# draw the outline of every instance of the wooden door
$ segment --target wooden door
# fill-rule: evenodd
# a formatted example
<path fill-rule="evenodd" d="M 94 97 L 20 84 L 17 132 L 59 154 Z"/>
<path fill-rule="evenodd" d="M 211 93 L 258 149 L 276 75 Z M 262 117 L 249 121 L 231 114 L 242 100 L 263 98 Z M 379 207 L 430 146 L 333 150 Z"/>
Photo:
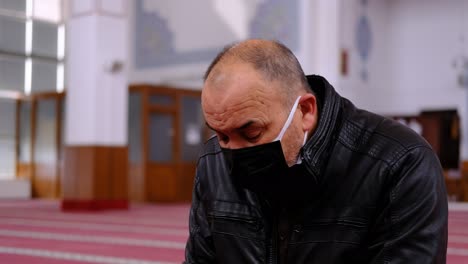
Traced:
<path fill-rule="evenodd" d="M 62 141 L 61 143 L 62 125 L 62 114 L 63 96 L 54 93 L 50 94 L 38 95 L 33 98 L 32 110 L 32 174 L 31 172 L 32 193 L 33 197 L 44 198 L 59 198 L 61 194 L 60 172 Z"/>
<path fill-rule="evenodd" d="M 136 202 L 146 202 L 146 197 L 145 165 L 144 155 L 144 140 L 146 133 L 144 133 L 143 124 L 144 114 L 146 107 L 144 97 L 144 93 L 140 90 L 136 90 L 130 89 L 129 95 L 128 106 L 128 162 L 129 160 L 128 169 L 128 188 L 130 200 Z"/>
<path fill-rule="evenodd" d="M 178 186 L 177 179 L 177 162 L 176 160 L 178 147 L 176 137 L 176 113 L 172 111 L 151 110 L 148 114 L 148 145 L 147 176 L 147 190 L 149 201 L 163 201 L 167 202 L 177 200 L 177 190 Z"/>
<path fill-rule="evenodd" d="M 190 201 L 192 192 L 193 184 L 197 161 L 203 144 L 206 139 L 206 128 L 204 119 L 202 113 L 200 95 L 191 93 L 182 93 L 179 97 L 178 120 L 179 124 L 178 128 L 180 132 L 178 133 L 179 137 L 180 155 L 177 165 L 178 171 L 178 181 L 180 194 L 179 199 L 183 201 Z"/>
<path fill-rule="evenodd" d="M 174 202 L 190 201 L 197 159 L 205 137 L 203 132 L 205 127 L 201 111 L 200 91 L 193 91 L 168 87 L 140 85 L 130 87 L 129 136 L 129 176 L 130 196 L 133 201 Z M 137 127 L 141 126 L 141 130 Z"/>
<path fill-rule="evenodd" d="M 32 122 L 32 101 L 28 99 L 22 99 L 17 101 L 17 132 L 16 134 L 17 138 L 16 161 L 17 159 L 16 168 L 16 178 L 31 180 L 32 178 Z"/>

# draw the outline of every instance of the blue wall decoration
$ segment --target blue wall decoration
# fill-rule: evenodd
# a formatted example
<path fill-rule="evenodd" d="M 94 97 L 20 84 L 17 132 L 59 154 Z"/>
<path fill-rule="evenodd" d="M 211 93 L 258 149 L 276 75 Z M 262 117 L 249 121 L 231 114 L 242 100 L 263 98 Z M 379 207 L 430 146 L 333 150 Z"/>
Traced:
<path fill-rule="evenodd" d="M 371 35 L 371 31 L 369 21 L 367 17 L 365 16 L 361 16 L 358 23 L 357 30 L 356 35 L 357 33 L 357 46 L 359 57 L 360 57 L 362 61 L 367 61 L 370 53 L 371 51 L 372 40 Z"/>
<path fill-rule="evenodd" d="M 372 48 L 372 33 L 370 23 L 368 18 L 366 14 L 363 14 L 359 19 L 357 23 L 356 30 L 356 45 L 359 57 L 363 64 L 363 68 L 360 75 L 363 81 L 367 81 L 368 77 L 368 71 L 366 67 L 366 64 L 369 58 Z M 361 0 L 361 5 L 365 8 L 368 4 L 367 0 Z"/>
<path fill-rule="evenodd" d="M 199 50 L 195 52 L 177 53 L 174 48 L 173 37 L 174 39 L 173 32 L 170 31 L 166 21 L 156 13 L 143 11 L 143 0 L 136 1 L 135 38 L 135 67 L 138 69 L 154 68 L 185 63 L 190 63 L 202 61 L 214 57 L 217 51 L 215 50 Z"/>
<path fill-rule="evenodd" d="M 134 47 L 135 61 L 135 68 L 141 70 L 143 69 L 156 68 L 211 61 L 214 57 L 222 48 L 222 46 L 213 48 L 200 49 L 181 52 L 177 52 L 174 45 L 174 34 L 168 25 L 167 21 L 155 12 L 149 12 L 143 9 L 143 0 L 137 0 L 135 6 L 135 43 Z M 249 25 L 249 38 L 254 38 L 275 39 L 282 42 L 293 50 L 299 50 L 299 0 L 268 0 L 260 3 Z"/>
<path fill-rule="evenodd" d="M 299 50 L 299 17 L 298 15 L 299 5 L 298 1 L 278 0 L 270 0 L 263 3 L 258 7 L 257 12 L 250 24 L 250 38 L 261 38 L 265 39 L 278 40 L 293 50 Z"/>

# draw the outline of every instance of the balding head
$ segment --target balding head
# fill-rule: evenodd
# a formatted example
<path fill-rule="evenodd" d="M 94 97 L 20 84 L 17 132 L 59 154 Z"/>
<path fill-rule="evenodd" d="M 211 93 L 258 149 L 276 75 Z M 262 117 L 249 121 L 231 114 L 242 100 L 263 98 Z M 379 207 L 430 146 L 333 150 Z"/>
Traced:
<path fill-rule="evenodd" d="M 272 41 L 256 40 L 249 40 L 226 48 L 215 59 L 207 71 L 202 92 L 202 107 L 207 125 L 215 131 L 218 136 L 221 147 L 234 149 L 267 143 L 272 141 L 279 137 L 288 117 L 293 118 L 281 141 L 284 155 L 289 165 L 295 164 L 306 133 L 312 133 L 316 126 L 318 118 L 316 99 L 308 87 L 304 74 L 296 58 L 284 45 Z M 297 99 L 298 104 L 292 107 Z"/>
<path fill-rule="evenodd" d="M 226 66 L 235 63 L 245 63 L 251 65 L 253 69 L 259 72 L 265 81 L 272 83 L 276 83 L 280 93 L 286 100 L 284 105 L 291 106 L 299 92 L 304 92 L 312 93 L 305 77 L 305 75 L 297 59 L 291 51 L 287 47 L 280 43 L 275 41 L 253 39 L 230 45 L 224 48 L 216 57 L 210 65 L 207 70 L 204 77 L 204 82 L 216 82 L 225 74 L 229 74 L 226 70 Z"/>

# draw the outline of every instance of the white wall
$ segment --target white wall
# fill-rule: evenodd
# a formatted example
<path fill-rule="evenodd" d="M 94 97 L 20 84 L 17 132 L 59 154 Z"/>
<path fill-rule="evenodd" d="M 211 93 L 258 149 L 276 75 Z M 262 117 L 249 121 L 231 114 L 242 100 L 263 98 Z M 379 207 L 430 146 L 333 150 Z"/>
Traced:
<path fill-rule="evenodd" d="M 330 61 L 331 56 L 336 56 L 336 49 L 333 49 L 333 45 L 337 45 L 337 27 L 338 19 L 337 4 L 338 0 L 299 0 L 299 49 L 295 53 L 302 65 L 306 73 L 322 73 L 331 76 L 334 67 L 328 62 L 332 61 L 337 63 L 335 59 Z M 219 51 L 223 45 L 247 38 L 246 30 L 252 17 L 251 10 L 245 10 L 255 2 L 251 0 L 233 0 L 229 1 L 223 0 L 211 0 L 212 8 L 218 10 L 217 15 L 222 17 L 205 16 L 201 17 L 197 14 L 191 13 L 191 19 L 198 17 L 201 21 L 196 22 L 204 25 L 202 30 L 195 30 L 190 27 L 171 27 L 178 30 L 177 35 L 184 35 L 199 39 L 204 37 L 204 42 L 218 43 Z M 129 81 L 134 84 L 140 83 L 167 84 L 186 88 L 199 89 L 203 86 L 202 77 L 211 60 L 157 68 L 138 69 L 135 64 L 135 41 L 129 40 Z M 235 33 L 235 38 L 227 38 L 215 33 L 218 21 L 225 21 L 231 32 Z M 132 1 L 130 8 L 130 37 L 135 39 L 135 25 L 136 1 Z M 166 10 L 180 2 L 161 2 L 159 8 Z M 318 24 L 335 28 L 334 32 L 326 29 L 320 30 Z M 197 48 L 203 48 L 198 40 Z M 206 6 L 208 0 L 204 0 L 202 4 Z M 258 4 L 266 0 L 256 0 Z M 185 1 L 184 8 L 188 8 Z"/>
<path fill-rule="evenodd" d="M 367 5 L 363 5 L 361 0 L 301 0 L 300 41 L 300 48 L 296 53 L 306 73 L 322 74 L 335 85 L 339 93 L 353 101 L 358 106 L 381 114 L 394 115 L 407 115 L 418 114 L 421 110 L 434 109 L 457 108 L 461 116 L 464 134 L 464 138 L 468 138 L 468 91 L 457 84 L 457 70 L 451 65 L 462 50 L 468 55 L 468 0 L 367 0 Z M 136 70 L 134 66 L 134 41 L 129 42 L 130 74 L 129 78 L 131 83 L 163 83 L 198 89 L 202 87 L 201 77 L 209 61 L 159 69 Z M 358 19 L 363 15 L 367 15 L 372 33 L 371 50 L 369 58 L 365 63 L 360 59 L 356 46 L 356 30 Z M 347 76 L 341 76 L 339 72 L 339 59 L 340 49 L 348 50 L 349 58 L 349 69 Z M 463 140 L 462 158 L 468 159 L 468 140 Z M 246 23 L 247 16 L 240 16 L 239 25 L 233 25 L 233 31 Z M 362 69 L 368 70 L 367 81 L 361 78 Z M 134 10 L 130 10 L 130 22 L 134 23 Z M 134 37 L 132 32 L 135 24 L 130 24 L 130 38 Z M 460 37 L 465 33 L 465 44 L 460 43 Z M 216 38 L 216 35 L 201 36 Z M 210 25 L 207 21 L 206 26 L 209 30 Z M 226 14 L 232 17 L 237 17 L 232 14 Z"/>
<path fill-rule="evenodd" d="M 107 2 L 101 2 L 74 0 L 69 3 L 70 13 L 67 35 L 68 40 L 67 53 L 67 87 L 65 129 L 65 145 L 92 145 L 121 146 L 127 144 L 127 102 L 128 86 L 127 73 L 128 49 L 126 40 L 128 39 L 128 22 L 126 4 L 131 1 L 126 0 Z M 121 64 L 121 69 L 112 70 L 112 65 Z"/>
<path fill-rule="evenodd" d="M 466 90 L 462 89 L 457 82 L 457 71 L 452 65 L 454 60 L 460 52 L 461 45 L 459 40 L 463 33 L 468 33 L 468 27 L 462 24 L 463 18 L 462 13 L 465 0 L 452 0 L 448 1 L 432 0 L 391 0 L 389 10 L 392 17 L 390 27 L 390 60 L 391 70 L 390 86 L 398 99 L 398 109 L 403 112 L 415 112 L 423 108 L 440 108 L 459 107 L 459 110 L 464 110 Z"/>
<path fill-rule="evenodd" d="M 461 117 L 464 134 L 462 146 L 462 158 L 468 159 L 468 111 L 467 107 L 468 99 L 467 89 L 462 88 L 457 82 L 458 71 L 453 65 L 454 60 L 463 52 L 468 55 L 466 47 L 467 43 L 463 44 L 460 40 L 463 36 L 468 37 L 468 25 L 464 19 L 468 14 L 468 4 L 466 0 L 452 0 L 448 1 L 432 0 L 391 0 L 390 5 L 390 12 L 392 17 L 390 27 L 390 36 L 391 80 L 389 88 L 393 91 L 399 111 L 404 112 L 416 112 L 422 109 L 433 109 L 456 108 Z"/>
<path fill-rule="evenodd" d="M 348 73 L 344 76 L 342 75 L 336 88 L 341 95 L 346 97 L 352 101 L 356 106 L 376 112 L 381 113 L 392 112 L 389 110 L 392 106 L 392 94 L 388 84 L 390 80 L 389 71 L 390 66 L 389 63 L 388 27 L 389 23 L 388 4 L 386 0 L 369 0 L 366 6 L 361 5 L 362 0 L 340 0 L 340 33 L 339 44 L 340 48 L 347 51 L 348 55 Z M 364 15 L 368 18 L 371 30 L 371 40 L 369 57 L 366 62 L 362 61 L 358 53 L 356 31 L 359 18 Z M 361 74 L 363 70 L 367 70 L 367 80 L 362 80 Z"/>
<path fill-rule="evenodd" d="M 20 179 L 16 179 L 12 178 L 13 179 L 0 179 L 0 199 L 30 199 L 32 195 L 31 194 L 31 184 L 29 180 Z"/>
<path fill-rule="evenodd" d="M 190 47 L 197 49 L 221 48 L 221 47 L 237 40 L 234 33 L 236 28 L 242 28 L 248 16 L 243 15 L 241 10 L 235 9 L 230 13 L 237 14 L 238 21 L 232 26 L 231 30 L 227 29 L 223 30 L 220 23 L 223 19 L 217 18 L 213 11 L 219 9 L 216 0 L 211 1 L 211 8 L 207 8 L 208 0 L 203 0 L 203 2 L 188 2 L 183 0 L 169 1 L 154 1 L 142 0 L 142 5 L 146 8 L 162 15 L 168 26 L 173 31 L 174 42 L 174 46 L 182 51 L 187 51 Z M 136 66 L 135 41 L 132 40 L 137 37 L 135 27 L 137 22 L 135 17 L 138 1 L 131 1 L 130 12 L 130 30 L 129 55 L 130 61 L 129 82 L 135 84 L 141 83 L 162 84 L 199 90 L 203 86 L 202 78 L 205 70 L 209 64 L 210 60 L 150 68 L 140 69 Z M 189 46 L 190 42 L 186 39 L 193 39 L 193 45 Z M 228 1 L 227 6 L 232 6 L 232 1 Z M 236 1 L 242 5 L 243 1 Z M 171 13 L 173 17 L 168 17 Z M 228 33 L 232 31 L 232 35 Z"/>
<path fill-rule="evenodd" d="M 359 0 L 342 0 L 340 42 L 341 47 L 349 50 L 349 75 L 341 77 L 338 88 L 341 94 L 351 99 L 358 106 L 381 114 L 400 115 L 418 114 L 422 110 L 457 108 L 461 117 L 464 134 L 462 138 L 462 159 L 468 159 L 468 139 L 468 119 L 467 109 L 468 99 L 468 91 L 457 83 L 457 75 L 459 71 L 452 65 L 458 55 L 463 52 L 468 55 L 467 42 L 461 44 L 460 39 L 464 34 L 468 42 L 468 0 L 452 0 L 448 1 L 432 0 L 368 0 L 367 13 L 371 22 L 371 27 L 373 34 L 372 51 L 368 62 L 369 80 L 364 82 L 358 75 L 362 64 L 357 54 L 355 39 L 355 29 L 358 17 L 364 12 Z"/>

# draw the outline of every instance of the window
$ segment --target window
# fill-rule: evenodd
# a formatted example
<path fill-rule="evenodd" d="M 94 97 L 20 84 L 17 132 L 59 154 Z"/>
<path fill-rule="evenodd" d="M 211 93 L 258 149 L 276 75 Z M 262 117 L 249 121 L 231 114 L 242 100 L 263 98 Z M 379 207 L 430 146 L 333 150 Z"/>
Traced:
<path fill-rule="evenodd" d="M 0 0 L 0 89 L 5 90 L 24 92 L 26 94 L 41 92 L 62 91 L 64 87 L 64 64 L 65 42 L 65 30 L 63 18 L 63 0 Z"/>
<path fill-rule="evenodd" d="M 0 179 L 14 178 L 16 162 L 15 158 L 16 148 L 16 128 L 15 124 L 16 114 L 16 100 L 11 98 L 1 98 L 2 93 L 8 95 L 10 91 L 28 94 L 41 92 L 62 91 L 64 86 L 64 67 L 65 31 L 62 10 L 62 0 L 0 0 Z M 49 127 L 47 122 L 39 124 L 41 129 L 35 137 L 39 139 L 44 138 L 48 140 Z M 26 141 L 20 146 L 20 161 L 29 159 L 27 153 L 30 142 Z M 20 136 L 22 142 L 30 135 L 23 133 L 28 133 L 30 128 L 23 122 L 21 126 Z M 31 111 L 30 104 L 29 107 L 20 109 L 21 120 L 30 120 L 25 118 Z M 46 106 L 39 106 L 39 110 L 47 114 L 49 110 Z M 55 155 L 51 150 L 46 157 Z"/>
<path fill-rule="evenodd" d="M 16 102 L 13 100 L 0 98 L 0 180 L 13 178 L 15 174 L 15 125 L 15 118 Z M 3 125 L 5 124 L 14 124 L 12 125 Z"/>

